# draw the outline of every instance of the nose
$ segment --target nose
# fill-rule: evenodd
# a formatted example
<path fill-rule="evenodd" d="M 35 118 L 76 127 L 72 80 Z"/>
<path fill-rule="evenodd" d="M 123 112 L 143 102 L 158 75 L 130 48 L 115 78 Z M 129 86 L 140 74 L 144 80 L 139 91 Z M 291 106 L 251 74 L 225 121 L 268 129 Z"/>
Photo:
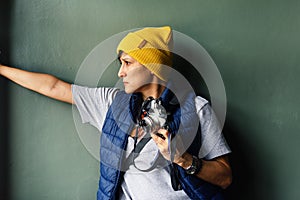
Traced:
<path fill-rule="evenodd" d="M 122 78 L 126 76 L 126 73 L 124 68 L 124 64 L 121 64 L 118 74 L 119 77 Z"/>

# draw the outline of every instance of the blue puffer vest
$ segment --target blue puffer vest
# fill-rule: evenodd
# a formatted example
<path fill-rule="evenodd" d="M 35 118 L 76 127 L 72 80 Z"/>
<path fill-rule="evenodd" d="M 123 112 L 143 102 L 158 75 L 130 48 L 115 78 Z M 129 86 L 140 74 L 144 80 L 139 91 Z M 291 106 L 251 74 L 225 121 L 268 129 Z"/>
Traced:
<path fill-rule="evenodd" d="M 121 90 L 116 96 L 107 113 L 105 121 L 102 129 L 102 133 L 100 143 L 100 174 L 99 187 L 97 193 L 97 200 L 113 200 L 117 199 L 118 194 L 124 173 L 122 169 L 122 165 L 124 153 L 129 135 L 135 127 L 137 116 L 142 103 L 142 99 L 141 94 L 137 93 L 133 94 L 127 94 Z M 168 124 L 172 134 L 179 134 L 185 138 L 189 137 L 189 133 L 195 133 L 191 137 L 195 138 L 194 139 L 187 151 L 191 154 L 198 155 L 201 142 L 201 131 L 198 127 L 198 125 L 191 125 L 191 122 L 198 118 L 195 107 L 195 96 L 192 92 L 184 96 L 184 102 L 179 105 L 178 101 L 173 93 L 168 89 L 165 90 L 161 96 L 162 103 L 166 110 L 172 114 Z M 178 171 L 178 177 L 181 187 L 191 199 L 210 200 L 222 200 L 221 189 L 196 177 L 191 175 L 187 175 L 184 169 L 174 164 Z"/>

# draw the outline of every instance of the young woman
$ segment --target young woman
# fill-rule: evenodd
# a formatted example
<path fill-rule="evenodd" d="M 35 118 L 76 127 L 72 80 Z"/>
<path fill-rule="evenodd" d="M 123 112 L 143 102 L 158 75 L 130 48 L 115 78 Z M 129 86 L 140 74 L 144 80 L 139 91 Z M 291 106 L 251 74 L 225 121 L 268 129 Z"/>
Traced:
<path fill-rule="evenodd" d="M 121 64 L 118 75 L 123 81 L 124 91 L 114 88 L 89 88 L 67 83 L 51 75 L 30 72 L 6 66 L 0 65 L 0 74 L 22 86 L 52 98 L 72 104 L 76 104 L 83 122 L 89 122 L 94 125 L 102 132 L 100 150 L 100 173 L 99 188 L 97 194 L 97 199 L 215 199 L 223 199 L 221 191 L 230 185 L 232 178 L 230 165 L 227 156 L 230 150 L 218 126 L 217 120 L 208 102 L 204 99 L 188 91 L 184 91 L 180 98 L 172 91 L 171 82 L 169 78 L 172 61 L 171 45 L 172 41 L 172 31 L 169 26 L 145 28 L 131 33 L 124 37 L 117 48 L 117 52 Z M 206 144 L 201 142 L 204 137 L 216 141 L 213 149 L 207 149 L 207 154 L 203 157 L 199 151 L 206 148 Z M 185 142 L 185 138 L 191 138 L 191 143 Z M 177 135 L 180 140 L 176 139 Z"/>

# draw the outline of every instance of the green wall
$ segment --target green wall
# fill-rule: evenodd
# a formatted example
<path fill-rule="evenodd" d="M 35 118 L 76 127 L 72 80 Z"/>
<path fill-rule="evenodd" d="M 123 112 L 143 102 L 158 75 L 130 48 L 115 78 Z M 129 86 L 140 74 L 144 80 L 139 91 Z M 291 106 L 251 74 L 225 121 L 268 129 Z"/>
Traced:
<path fill-rule="evenodd" d="M 100 42 L 114 34 L 130 29 L 148 26 L 170 25 L 176 30 L 188 35 L 200 43 L 209 53 L 218 67 L 225 85 L 227 97 L 227 115 L 224 133 L 233 151 L 231 158 L 234 178 L 233 183 L 225 192 L 228 199 L 249 199 L 296 200 L 300 198 L 299 122 L 300 60 L 299 56 L 300 50 L 300 0 L 255 0 L 249 1 L 227 0 L 152 0 L 113 0 L 109 1 L 57 0 L 46 1 L 36 0 L 14 0 L 1 3 L 1 32 L 0 61 L 27 70 L 49 73 L 67 81 L 73 82 L 80 65 L 89 52 Z M 95 199 L 98 177 L 98 161 L 93 158 L 82 145 L 75 128 L 71 106 L 42 96 L 22 88 L 0 77 L 1 113 L 1 183 L 7 187 L 1 194 L 8 195 L 8 199 L 21 200 Z M 106 81 L 116 77 L 110 76 Z"/>

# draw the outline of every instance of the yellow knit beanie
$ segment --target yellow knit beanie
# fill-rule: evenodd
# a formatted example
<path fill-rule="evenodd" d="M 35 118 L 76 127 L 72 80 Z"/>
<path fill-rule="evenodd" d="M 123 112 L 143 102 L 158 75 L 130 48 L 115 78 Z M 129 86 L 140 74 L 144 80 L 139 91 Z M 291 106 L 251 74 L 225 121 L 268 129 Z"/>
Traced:
<path fill-rule="evenodd" d="M 122 39 L 117 48 L 117 53 L 119 54 L 121 50 L 126 53 L 132 57 L 147 68 L 163 81 L 167 81 L 169 72 L 172 62 L 171 50 L 172 46 L 172 29 L 168 25 L 163 27 L 150 27 L 139 30 L 128 34 Z M 170 67 L 164 67 L 168 65 Z"/>

